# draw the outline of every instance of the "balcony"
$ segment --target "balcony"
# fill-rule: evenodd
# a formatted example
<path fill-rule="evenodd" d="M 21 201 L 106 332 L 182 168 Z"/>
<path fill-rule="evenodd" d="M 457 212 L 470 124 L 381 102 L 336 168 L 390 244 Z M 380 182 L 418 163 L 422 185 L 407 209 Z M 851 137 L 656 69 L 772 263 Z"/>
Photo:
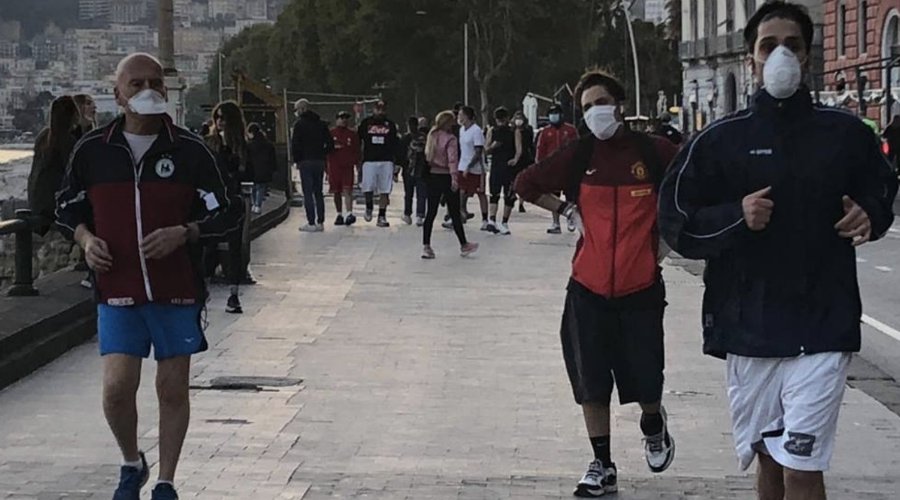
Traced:
<path fill-rule="evenodd" d="M 704 38 L 700 40 L 681 42 L 679 49 L 679 55 L 681 60 L 686 61 L 714 57 L 741 54 L 744 50 L 743 30 L 735 32 L 710 38 Z"/>

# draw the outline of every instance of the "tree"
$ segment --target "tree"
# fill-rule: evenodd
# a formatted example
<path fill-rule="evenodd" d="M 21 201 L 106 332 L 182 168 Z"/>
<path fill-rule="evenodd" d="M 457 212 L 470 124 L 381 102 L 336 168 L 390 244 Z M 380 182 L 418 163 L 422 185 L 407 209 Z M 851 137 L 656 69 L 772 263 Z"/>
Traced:
<path fill-rule="evenodd" d="M 13 110 L 13 127 L 23 132 L 31 132 L 35 134 L 39 133 L 46 125 L 48 112 L 50 105 L 54 99 L 53 95 L 48 92 L 44 91 L 26 101 L 25 106 L 21 109 Z"/>

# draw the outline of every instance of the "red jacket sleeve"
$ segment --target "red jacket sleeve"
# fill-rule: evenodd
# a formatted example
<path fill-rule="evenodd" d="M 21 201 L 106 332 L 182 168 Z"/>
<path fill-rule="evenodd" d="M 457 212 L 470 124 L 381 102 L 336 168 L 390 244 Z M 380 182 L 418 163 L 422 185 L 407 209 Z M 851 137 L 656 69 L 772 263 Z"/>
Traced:
<path fill-rule="evenodd" d="M 529 167 L 518 175 L 515 184 L 515 192 L 528 202 L 534 202 L 543 195 L 558 193 L 564 190 L 569 176 L 568 169 L 573 168 L 572 161 L 578 146 L 579 140 L 572 140 L 540 161 Z"/>

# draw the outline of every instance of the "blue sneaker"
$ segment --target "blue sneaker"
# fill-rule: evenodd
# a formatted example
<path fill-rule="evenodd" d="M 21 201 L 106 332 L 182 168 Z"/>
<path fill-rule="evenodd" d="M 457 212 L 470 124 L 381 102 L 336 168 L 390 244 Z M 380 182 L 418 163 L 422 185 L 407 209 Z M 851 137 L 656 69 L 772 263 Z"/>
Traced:
<path fill-rule="evenodd" d="M 140 451 L 140 457 L 142 464 L 141 469 L 126 466 L 122 466 L 120 470 L 120 482 L 113 496 L 113 500 L 140 500 L 140 490 L 149 480 L 150 471 L 144 453 Z"/>
<path fill-rule="evenodd" d="M 158 484 L 152 491 L 151 500 L 178 500 L 178 496 L 176 491 L 171 485 L 167 484 Z"/>

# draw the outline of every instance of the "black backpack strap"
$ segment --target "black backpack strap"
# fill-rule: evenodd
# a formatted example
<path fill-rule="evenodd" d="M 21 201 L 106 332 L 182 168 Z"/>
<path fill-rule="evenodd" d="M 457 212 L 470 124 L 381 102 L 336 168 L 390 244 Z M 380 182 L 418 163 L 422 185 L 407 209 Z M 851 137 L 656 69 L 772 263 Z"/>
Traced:
<path fill-rule="evenodd" d="M 641 158 L 648 170 L 655 189 L 658 190 L 665 174 L 666 165 L 664 165 L 657 149 L 654 141 L 649 135 L 639 132 L 634 132 L 635 141 Z"/>
<path fill-rule="evenodd" d="M 577 204 L 581 183 L 585 173 L 588 169 L 593 154 L 595 138 L 593 134 L 588 133 L 579 137 L 576 151 L 569 169 L 567 175 L 566 189 L 564 191 L 567 202 Z"/>

